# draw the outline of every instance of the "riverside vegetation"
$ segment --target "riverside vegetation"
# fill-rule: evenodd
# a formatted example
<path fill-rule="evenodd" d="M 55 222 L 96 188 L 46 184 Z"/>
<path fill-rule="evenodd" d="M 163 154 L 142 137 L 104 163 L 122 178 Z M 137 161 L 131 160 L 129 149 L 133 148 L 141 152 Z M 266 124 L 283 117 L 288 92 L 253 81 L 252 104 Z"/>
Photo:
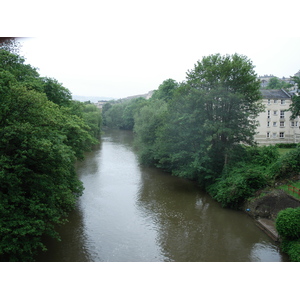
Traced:
<path fill-rule="evenodd" d="M 213 198 L 223 206 L 235 209 L 241 208 L 244 202 L 251 198 L 258 191 L 267 188 L 274 187 L 276 182 L 300 174 L 300 145 L 294 145 L 293 149 L 284 154 L 280 155 L 278 146 L 266 146 L 258 147 L 253 140 L 256 127 L 255 117 L 262 111 L 260 88 L 260 84 L 251 61 L 247 57 L 237 54 L 223 56 L 216 54 L 204 58 L 196 63 L 193 70 L 188 70 L 185 82 L 179 83 L 172 79 L 165 80 L 153 94 L 149 100 L 142 98 L 133 99 L 129 101 L 116 101 L 105 104 L 103 108 L 103 122 L 104 126 L 133 130 L 135 134 L 135 144 L 139 151 L 139 156 L 141 163 L 159 168 L 174 175 L 197 181 L 199 185 L 211 194 Z M 278 214 L 276 225 L 278 231 L 283 240 L 282 249 L 289 254 L 292 261 L 300 261 L 300 221 L 298 210 L 290 208 Z M 299 115 L 300 97 L 294 96 L 292 108 L 294 115 Z M 296 82 L 300 85 L 300 78 L 294 78 Z"/>
<path fill-rule="evenodd" d="M 93 105 L 72 101 L 71 92 L 54 79 L 41 77 L 35 68 L 25 63 L 24 58 L 4 47 L 0 48 L 0 216 L 0 261 L 31 261 L 40 250 L 47 250 L 42 240 L 46 235 L 58 239 L 57 226 L 65 223 L 69 212 L 73 209 L 77 198 L 83 191 L 82 183 L 77 179 L 74 162 L 84 158 L 84 152 L 89 150 L 98 142 L 100 134 L 102 121 L 101 112 Z"/>

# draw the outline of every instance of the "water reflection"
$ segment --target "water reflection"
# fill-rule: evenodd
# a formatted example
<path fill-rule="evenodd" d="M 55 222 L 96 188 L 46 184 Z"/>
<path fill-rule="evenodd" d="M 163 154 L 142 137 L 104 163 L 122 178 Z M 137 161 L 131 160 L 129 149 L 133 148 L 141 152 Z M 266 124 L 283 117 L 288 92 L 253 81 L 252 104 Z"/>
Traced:
<path fill-rule="evenodd" d="M 281 255 L 279 249 L 275 246 L 271 244 L 264 242 L 260 242 L 262 243 L 257 243 L 252 247 L 250 255 L 250 260 L 256 262 L 277 262 L 281 261 Z"/>
<path fill-rule="evenodd" d="M 91 261 L 90 251 L 87 246 L 86 235 L 85 230 L 83 224 L 82 213 L 78 206 L 77 206 L 75 210 L 69 215 L 68 222 L 64 225 L 58 229 L 61 239 L 61 241 L 54 240 L 50 238 L 45 239 L 45 243 L 47 247 L 48 251 L 40 253 L 36 260 L 40 262 L 86 262 Z"/>

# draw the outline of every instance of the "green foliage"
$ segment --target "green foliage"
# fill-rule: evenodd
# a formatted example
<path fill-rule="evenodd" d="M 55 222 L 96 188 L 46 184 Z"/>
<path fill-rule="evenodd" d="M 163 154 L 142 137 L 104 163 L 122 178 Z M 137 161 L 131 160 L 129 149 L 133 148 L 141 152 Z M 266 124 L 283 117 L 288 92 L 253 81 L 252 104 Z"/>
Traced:
<path fill-rule="evenodd" d="M 282 148 L 288 148 L 286 149 L 296 148 L 297 146 L 297 144 L 295 143 L 280 143 L 275 145 L 277 146 L 275 147 Z"/>
<path fill-rule="evenodd" d="M 228 173 L 223 174 L 223 176 L 208 188 L 209 193 L 219 202 L 225 207 L 237 208 L 240 203 L 244 202 L 248 198 L 253 195 L 254 192 L 266 186 L 268 182 L 263 168 L 256 165 L 245 164 L 235 167 Z"/>
<path fill-rule="evenodd" d="M 171 79 L 167 79 L 159 86 L 158 90 L 155 90 L 151 98 L 152 99 L 157 99 L 162 100 L 166 102 L 168 102 L 172 100 L 175 92 L 179 85 L 175 80 Z"/>
<path fill-rule="evenodd" d="M 105 126 L 112 128 L 117 128 L 121 129 L 122 128 L 124 123 L 122 118 L 125 107 L 126 104 L 121 103 L 117 103 L 112 105 L 111 105 L 109 109 L 103 111 L 103 115 L 105 123 L 104 122 Z M 105 104 L 104 107 L 106 106 L 107 108 L 107 104 Z"/>
<path fill-rule="evenodd" d="M 274 77 L 270 79 L 267 86 L 266 85 L 265 89 L 274 89 L 289 88 L 293 85 L 290 84 L 285 82 L 285 81 L 278 79 L 280 78 Z"/>
<path fill-rule="evenodd" d="M 239 144 L 252 145 L 257 123 L 253 120 L 263 108 L 258 101 L 261 97 L 259 80 L 258 82 L 252 63 L 245 57 L 237 54 L 223 56 L 216 54 L 204 58 L 195 64 L 194 69 L 187 72 L 187 79 L 184 83 L 178 84 L 172 79 L 165 80 L 154 93 L 147 106 L 142 109 L 135 119 L 135 126 L 136 138 L 142 162 L 161 168 L 177 176 L 188 178 L 197 181 L 201 186 L 206 187 L 213 183 L 228 166 L 238 160 L 238 151 L 243 149 Z M 264 158 L 259 154 L 260 159 L 266 164 L 272 159 L 267 152 Z M 249 175 L 249 181 L 256 180 Z"/>
<path fill-rule="evenodd" d="M 134 120 L 135 115 L 141 110 L 141 108 L 145 106 L 147 102 L 146 98 L 140 97 L 130 101 L 129 103 L 124 106 L 124 110 L 122 115 L 122 119 L 123 123 L 121 129 L 133 130 L 135 121 Z"/>
<path fill-rule="evenodd" d="M 292 102 L 288 110 L 292 112 L 292 114 L 290 118 L 292 120 L 297 118 L 300 114 L 300 96 L 298 95 L 294 95 L 292 98 Z M 300 78 L 296 76 L 295 76 L 293 77 L 292 78 L 294 82 L 295 82 L 298 88 L 298 92 L 300 88 Z"/>
<path fill-rule="evenodd" d="M 143 97 L 139 97 L 126 102 L 116 103 L 110 102 L 112 103 L 106 103 L 103 107 L 103 122 L 105 126 L 112 128 L 116 128 L 129 130 L 133 130 L 135 121 L 134 118 L 137 113 L 141 110 L 141 108 L 147 104 L 147 100 Z"/>
<path fill-rule="evenodd" d="M 278 186 L 278 189 L 284 190 L 287 194 L 289 194 L 295 198 L 298 198 L 300 201 L 300 196 L 297 192 L 297 190 L 294 190 L 294 191 L 289 187 L 291 186 L 295 187 L 295 188 L 300 190 L 300 181 L 288 181 L 288 183 L 286 184 L 282 184 Z"/>
<path fill-rule="evenodd" d="M 250 162 L 253 164 L 260 166 L 266 166 L 266 167 L 273 163 L 280 157 L 278 149 L 276 146 L 269 145 L 271 146 L 262 146 L 248 147 L 245 154 L 244 161 Z"/>
<path fill-rule="evenodd" d="M 97 139 L 99 138 L 101 134 L 102 120 L 102 115 L 100 110 L 93 104 L 83 104 L 82 107 L 82 117 L 85 122 L 89 127 L 90 129 L 89 131 L 91 135 L 92 136 Z"/>
<path fill-rule="evenodd" d="M 296 174 L 300 172 L 300 145 L 297 145 L 297 147 L 286 153 L 278 158 L 278 160 L 271 165 L 268 170 L 270 176 L 274 179 L 288 178 L 294 174 Z"/>
<path fill-rule="evenodd" d="M 12 74 L 17 81 L 22 82 L 28 82 L 34 79 L 39 77 L 37 70 L 30 65 L 26 64 L 24 64 L 25 60 L 24 58 L 4 50 L 0 50 L 0 70 L 2 71 L 6 71 Z"/>
<path fill-rule="evenodd" d="M 139 156 L 142 163 L 148 165 L 155 165 L 157 162 L 157 157 L 159 157 L 159 146 L 157 142 L 157 138 L 160 133 L 161 128 L 164 124 L 167 111 L 167 103 L 157 100 L 153 100 L 148 103 L 148 105 L 144 106 L 140 111 L 135 117 L 134 131 L 136 135 L 135 144 L 139 151 Z"/>
<path fill-rule="evenodd" d="M 258 101 L 260 99 L 259 84 L 251 62 L 246 57 L 235 54 L 231 56 L 223 56 L 216 54 L 204 58 L 196 64 L 193 70 L 187 72 L 187 79 L 185 83 L 176 84 L 171 80 L 164 81 L 152 97 L 167 103 L 168 116 L 164 120 L 164 124 L 160 124 L 159 134 L 155 134 L 155 138 L 149 147 L 153 153 L 154 147 L 156 152 L 154 164 L 166 170 L 170 171 L 175 175 L 197 180 L 200 184 L 205 186 L 213 182 L 221 173 L 239 143 L 252 144 L 256 126 L 254 119 L 262 109 Z M 147 153 L 144 148 L 148 146 L 144 144 L 143 153 Z M 136 130 L 138 138 L 139 134 L 137 125 Z M 147 133 L 152 136 L 152 132 Z"/>
<path fill-rule="evenodd" d="M 287 208 L 279 212 L 276 219 L 276 227 L 277 231 L 279 234 L 283 239 L 292 240 L 299 240 L 300 236 L 300 207 L 296 208 Z"/>
<path fill-rule="evenodd" d="M 91 134 L 92 130 L 89 125 L 96 120 L 88 120 L 91 109 L 81 105 L 81 112 L 70 100 L 62 102 L 54 99 L 49 100 L 43 88 L 42 80 L 31 66 L 24 66 L 24 61 L 18 57 L 0 50 L 0 59 L 9 58 L 10 62 L 0 65 L 0 204 L 0 261 L 28 261 L 33 260 L 36 253 L 41 250 L 45 250 L 42 240 L 45 235 L 59 239 L 55 227 L 65 222 L 69 211 L 73 209 L 77 198 L 83 191 L 82 183 L 77 179 L 74 164 L 76 160 L 83 158 L 83 153 L 91 147 L 96 141 L 95 137 Z M 60 85 L 55 83 L 52 87 L 52 96 L 66 90 Z M 99 125 L 99 114 L 97 121 Z"/>
<path fill-rule="evenodd" d="M 70 91 L 64 87 L 55 79 L 51 78 L 43 78 L 43 90 L 49 100 L 61 106 L 67 106 L 71 103 L 72 97 Z"/>
<path fill-rule="evenodd" d="M 291 261 L 294 262 L 300 262 L 300 239 L 296 240 L 283 240 L 281 243 L 281 247 L 282 251 L 288 254 Z"/>

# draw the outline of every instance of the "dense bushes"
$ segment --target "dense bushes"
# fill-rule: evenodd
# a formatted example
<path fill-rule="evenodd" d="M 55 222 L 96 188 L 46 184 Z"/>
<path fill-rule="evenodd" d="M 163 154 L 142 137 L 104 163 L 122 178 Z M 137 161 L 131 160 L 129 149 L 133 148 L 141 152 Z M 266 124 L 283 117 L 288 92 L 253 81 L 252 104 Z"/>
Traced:
<path fill-rule="evenodd" d="M 280 143 L 275 145 L 279 148 L 291 149 L 289 148 L 296 148 L 297 146 L 297 144 L 295 143 Z"/>
<path fill-rule="evenodd" d="M 243 164 L 243 165 L 240 164 L 233 168 L 228 172 L 224 173 L 222 177 L 217 180 L 214 184 L 210 185 L 207 189 L 214 199 L 221 203 L 223 207 L 227 207 L 236 208 L 241 204 L 248 198 L 254 194 L 254 192 L 266 186 L 268 182 L 265 172 L 264 168 L 258 165 Z"/>
<path fill-rule="evenodd" d="M 116 128 L 129 130 L 133 130 L 135 120 L 134 120 L 136 113 L 138 113 L 142 107 L 146 105 L 147 101 L 144 97 L 138 97 L 124 102 L 120 101 L 111 102 L 104 105 L 102 110 L 103 116 L 103 125 L 112 128 Z"/>
<path fill-rule="evenodd" d="M 298 208 L 288 208 L 279 212 L 276 221 L 276 228 L 279 234 L 283 239 L 294 240 L 295 240 L 300 238 L 300 207 Z"/>
<path fill-rule="evenodd" d="M 46 249 L 42 241 L 44 236 L 48 236 L 59 239 L 56 227 L 65 222 L 69 212 L 73 209 L 77 198 L 82 192 L 83 188 L 82 184 L 77 178 L 74 164 L 77 159 L 82 159 L 85 151 L 89 150 L 97 142 L 96 138 L 100 132 L 101 118 L 100 112 L 70 100 L 70 92 L 55 80 L 41 78 L 37 72 L 29 65 L 24 65 L 24 59 L 0 49 L 0 217 L 0 261 L 28 261 L 33 260 L 38 251 Z"/>
<path fill-rule="evenodd" d="M 229 166 L 225 168 L 221 176 L 211 185 L 207 188 L 209 193 L 219 202 L 225 207 L 237 207 L 241 204 L 248 198 L 252 196 L 256 191 L 265 187 L 272 182 L 272 178 L 269 175 L 268 168 L 277 161 L 279 155 L 277 147 L 273 146 L 265 146 L 261 147 L 241 147 L 239 151 L 240 155 L 239 157 L 234 156 Z"/>
<path fill-rule="evenodd" d="M 299 145 L 294 149 L 292 149 L 281 157 L 276 146 L 250 147 L 244 149 L 241 153 L 242 154 L 237 163 L 234 163 L 230 166 L 224 169 L 221 177 L 214 183 L 208 189 L 212 196 L 224 206 L 235 207 L 251 196 L 252 196 L 255 191 L 268 186 L 272 186 L 277 179 L 281 179 L 290 178 L 291 176 L 300 172 L 300 147 Z"/>
<path fill-rule="evenodd" d="M 298 144 L 296 148 L 288 152 L 277 159 L 277 161 L 272 164 L 268 170 L 271 177 L 275 179 L 286 178 L 300 172 L 300 144 Z"/>
<path fill-rule="evenodd" d="M 296 240 L 283 240 L 281 243 L 281 248 L 283 252 L 287 253 L 289 257 L 292 262 L 300 262 L 300 239 Z"/>
<path fill-rule="evenodd" d="M 300 262 L 300 207 L 295 208 L 288 208 L 279 212 L 276 219 L 276 228 L 278 232 L 282 239 L 281 247 L 283 251 L 287 253 L 292 261 L 296 261 Z"/>

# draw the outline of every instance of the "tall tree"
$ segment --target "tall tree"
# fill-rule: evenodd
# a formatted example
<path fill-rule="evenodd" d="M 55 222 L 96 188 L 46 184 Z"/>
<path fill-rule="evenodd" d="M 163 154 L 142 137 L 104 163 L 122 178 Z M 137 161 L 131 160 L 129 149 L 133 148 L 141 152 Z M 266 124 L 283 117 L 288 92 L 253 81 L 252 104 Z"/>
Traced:
<path fill-rule="evenodd" d="M 176 164 L 172 166 L 178 174 L 203 181 L 207 179 L 212 180 L 221 173 L 236 145 L 241 143 L 253 145 L 256 126 L 255 118 L 262 110 L 260 88 L 260 84 L 254 71 L 254 67 L 248 58 L 238 54 L 222 56 L 218 54 L 205 57 L 195 65 L 193 69 L 187 72 L 187 79 L 175 95 L 170 107 L 169 122 L 160 143 L 169 143 L 169 161 Z"/>

